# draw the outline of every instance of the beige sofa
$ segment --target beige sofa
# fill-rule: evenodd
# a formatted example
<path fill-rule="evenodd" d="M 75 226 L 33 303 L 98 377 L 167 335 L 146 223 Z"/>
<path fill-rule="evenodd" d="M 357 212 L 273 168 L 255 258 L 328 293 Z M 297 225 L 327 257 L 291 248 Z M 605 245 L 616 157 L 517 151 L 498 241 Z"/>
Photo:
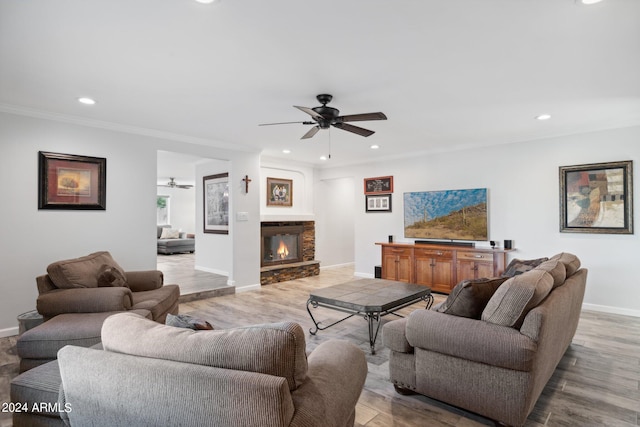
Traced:
<path fill-rule="evenodd" d="M 157 426 L 161 425 L 202 426 L 350 426 L 354 424 L 355 408 L 367 374 L 367 364 L 362 350 L 345 341 L 332 340 L 321 344 L 307 357 L 304 332 L 297 323 L 266 324 L 228 330 L 198 331 L 161 325 L 131 313 L 121 313 L 108 318 L 102 328 L 103 350 L 68 346 L 60 350 L 58 357 L 62 386 L 60 407 L 70 409 L 61 416 L 72 425 L 91 426 Z"/>
<path fill-rule="evenodd" d="M 399 393 L 419 393 L 478 414 L 506 425 L 520 426 L 524 424 L 542 391 L 571 342 L 577 327 L 586 285 L 587 269 L 580 269 L 580 261 L 573 254 L 561 253 L 527 272 L 510 278 L 460 283 L 444 303 L 429 310 L 414 311 L 406 318 L 386 323 L 383 328 L 383 341 L 390 350 L 390 378 Z"/>

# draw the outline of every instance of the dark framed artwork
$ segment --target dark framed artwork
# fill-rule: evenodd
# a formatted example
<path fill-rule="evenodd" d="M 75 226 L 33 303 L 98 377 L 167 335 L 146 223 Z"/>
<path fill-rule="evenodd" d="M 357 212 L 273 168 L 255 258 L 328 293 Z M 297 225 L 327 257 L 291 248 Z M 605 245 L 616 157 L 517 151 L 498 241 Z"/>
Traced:
<path fill-rule="evenodd" d="M 229 182 L 228 173 L 222 173 L 203 177 L 203 207 L 204 233 L 225 234 L 229 234 Z"/>
<path fill-rule="evenodd" d="M 293 195 L 293 181 L 288 179 L 275 178 L 267 177 L 267 206 L 273 206 L 292 207 Z"/>
<path fill-rule="evenodd" d="M 393 176 L 382 176 L 384 177 L 364 178 L 364 194 L 368 195 L 373 194 L 378 194 L 393 193 Z"/>
<path fill-rule="evenodd" d="M 633 234 L 633 180 L 632 161 L 613 162 L 568 166 L 559 167 L 560 183 L 560 232 L 615 234 Z"/>
<path fill-rule="evenodd" d="M 381 195 L 365 195 L 365 212 L 392 212 L 392 194 L 383 194 Z"/>
<path fill-rule="evenodd" d="M 47 152 L 39 151 L 38 156 L 38 168 L 39 172 L 38 185 L 38 209 L 81 210 L 106 210 L 106 159 L 95 157 Z"/>

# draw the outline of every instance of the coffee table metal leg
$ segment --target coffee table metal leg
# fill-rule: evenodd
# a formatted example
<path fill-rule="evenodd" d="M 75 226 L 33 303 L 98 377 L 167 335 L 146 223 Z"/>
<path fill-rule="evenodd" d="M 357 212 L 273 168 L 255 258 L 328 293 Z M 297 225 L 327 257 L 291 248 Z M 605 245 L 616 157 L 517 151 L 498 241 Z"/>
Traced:
<path fill-rule="evenodd" d="M 374 355 L 375 353 L 375 342 L 376 342 L 380 326 L 380 322 L 381 318 L 380 313 L 376 312 L 371 313 L 367 313 L 365 316 L 368 322 L 369 336 L 371 350 L 371 354 Z M 374 331 L 374 321 L 378 322 L 377 323 Z"/>
<path fill-rule="evenodd" d="M 359 312 L 355 312 L 344 310 L 338 310 L 341 311 L 351 313 L 350 315 L 343 318 L 326 326 L 320 326 L 321 322 L 317 322 L 314 317 L 310 309 L 310 305 L 316 308 L 320 306 L 325 306 L 321 304 L 314 300 L 309 299 L 307 303 L 307 310 L 314 324 L 315 328 L 310 328 L 309 331 L 311 335 L 315 335 L 319 330 L 324 330 L 356 315 L 360 314 Z"/>

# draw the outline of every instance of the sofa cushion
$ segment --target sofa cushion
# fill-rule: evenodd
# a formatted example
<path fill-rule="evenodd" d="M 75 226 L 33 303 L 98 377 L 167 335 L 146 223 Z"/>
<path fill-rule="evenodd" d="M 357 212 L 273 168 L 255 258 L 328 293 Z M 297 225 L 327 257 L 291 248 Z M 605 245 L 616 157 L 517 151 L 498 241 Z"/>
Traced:
<path fill-rule="evenodd" d="M 553 288 L 561 285 L 565 280 L 567 275 L 565 265 L 557 259 L 552 259 L 544 262 L 535 268 L 546 271 L 553 277 Z"/>
<path fill-rule="evenodd" d="M 160 238 L 163 239 L 176 239 L 180 238 L 180 231 L 175 229 L 167 228 L 163 228 L 162 231 Z"/>
<path fill-rule="evenodd" d="M 481 316 L 481 320 L 500 325 L 519 328 L 521 325 L 527 312 L 532 308 L 536 306 L 548 295 L 552 288 L 553 284 L 553 277 L 547 272 L 543 270 L 532 270 L 509 279 L 501 285 L 489 301 Z"/>
<path fill-rule="evenodd" d="M 439 312 L 468 318 L 479 319 L 486 305 L 500 285 L 507 280 L 507 277 L 498 277 L 496 278 L 485 278 L 473 280 L 466 280 L 462 281 L 455 286 L 445 301 L 435 310 Z"/>
<path fill-rule="evenodd" d="M 305 334 L 300 325 L 291 322 L 259 325 L 226 330 L 198 331 L 159 324 L 129 313 L 123 313 L 111 317 L 105 321 L 102 330 L 102 342 L 105 350 L 127 354 L 243 371 L 262 373 L 286 378 L 290 390 L 295 390 L 305 381 L 307 369 Z"/>
<path fill-rule="evenodd" d="M 579 259 L 576 255 L 569 253 L 563 252 L 553 256 L 551 259 L 557 259 L 565 265 L 566 269 L 566 276 L 568 277 L 572 275 L 580 268 L 581 264 Z"/>
<path fill-rule="evenodd" d="M 508 265 L 501 277 L 512 277 L 517 275 L 522 274 L 536 267 L 542 263 L 548 260 L 550 258 L 545 257 L 543 258 L 533 259 L 529 260 L 513 259 Z"/>
<path fill-rule="evenodd" d="M 29 412 L 35 407 L 40 408 L 42 403 L 50 404 L 46 406 L 42 405 L 42 411 L 33 412 L 34 414 L 52 417 L 59 417 L 59 413 L 55 409 L 58 401 L 61 379 L 58 362 L 54 360 L 36 367 L 20 374 L 11 381 L 10 393 L 12 402 L 18 402 L 23 405 L 25 405 Z M 14 425 L 18 425 L 17 424 L 14 418 Z"/>
<path fill-rule="evenodd" d="M 73 259 L 57 261 L 51 264 L 47 267 L 47 273 L 56 287 L 61 289 L 78 288 L 93 288 L 98 287 L 98 278 L 100 270 L 104 265 L 110 266 L 120 272 L 122 277 L 126 277 L 124 270 L 115 262 L 108 251 L 100 251 L 89 255 Z"/>

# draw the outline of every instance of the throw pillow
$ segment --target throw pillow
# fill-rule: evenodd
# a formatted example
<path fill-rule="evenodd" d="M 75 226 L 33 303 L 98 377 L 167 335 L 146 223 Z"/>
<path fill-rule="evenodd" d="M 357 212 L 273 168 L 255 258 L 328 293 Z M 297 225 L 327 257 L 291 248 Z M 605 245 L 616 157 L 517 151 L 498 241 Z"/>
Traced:
<path fill-rule="evenodd" d="M 437 307 L 436 311 L 466 318 L 479 319 L 488 302 L 502 283 L 509 278 L 503 277 L 496 278 L 485 278 L 473 280 L 466 280 L 462 281 L 455 286 L 445 301 Z"/>
<path fill-rule="evenodd" d="M 509 327 L 520 328 L 528 311 L 539 304 L 551 291 L 553 284 L 553 278 L 549 273 L 543 270 L 531 270 L 520 275 L 510 278 L 501 285 L 489 301 L 481 316 L 481 320 L 500 325 Z"/>
<path fill-rule="evenodd" d="M 511 277 L 522 274 L 533 269 L 542 263 L 548 260 L 550 258 L 545 257 L 543 258 L 528 260 L 513 259 L 508 265 L 501 277 Z"/>
<path fill-rule="evenodd" d="M 581 264 L 580 260 L 576 255 L 569 253 L 563 252 L 553 256 L 551 259 L 557 259 L 565 265 L 566 269 L 566 276 L 568 277 L 572 275 L 580 268 Z"/>
<path fill-rule="evenodd" d="M 107 264 L 103 264 L 100 268 L 97 275 L 97 287 L 128 287 L 128 284 L 126 278 L 121 271 L 116 268 L 112 266 Z"/>
<path fill-rule="evenodd" d="M 162 228 L 162 233 L 160 237 L 162 239 L 176 239 L 180 238 L 180 231 L 178 230 L 167 228 Z"/>
<path fill-rule="evenodd" d="M 553 288 L 561 285 L 565 280 L 567 275 L 565 265 L 557 259 L 550 259 L 549 261 L 545 261 L 534 269 L 540 269 L 548 272 L 552 276 L 554 281 Z"/>
<path fill-rule="evenodd" d="M 182 314 L 174 315 L 168 313 L 166 317 L 165 324 L 169 326 L 191 329 L 196 330 L 214 330 L 213 326 L 208 322 L 194 317 L 186 314 Z"/>
<path fill-rule="evenodd" d="M 105 264 L 117 269 L 121 273 L 122 277 L 126 277 L 124 271 L 115 261 L 107 251 L 103 251 L 93 253 L 89 255 L 73 259 L 58 261 L 47 266 L 47 272 L 50 278 L 56 287 L 60 289 L 79 288 L 93 288 L 98 287 L 97 281 L 99 269 Z"/>

